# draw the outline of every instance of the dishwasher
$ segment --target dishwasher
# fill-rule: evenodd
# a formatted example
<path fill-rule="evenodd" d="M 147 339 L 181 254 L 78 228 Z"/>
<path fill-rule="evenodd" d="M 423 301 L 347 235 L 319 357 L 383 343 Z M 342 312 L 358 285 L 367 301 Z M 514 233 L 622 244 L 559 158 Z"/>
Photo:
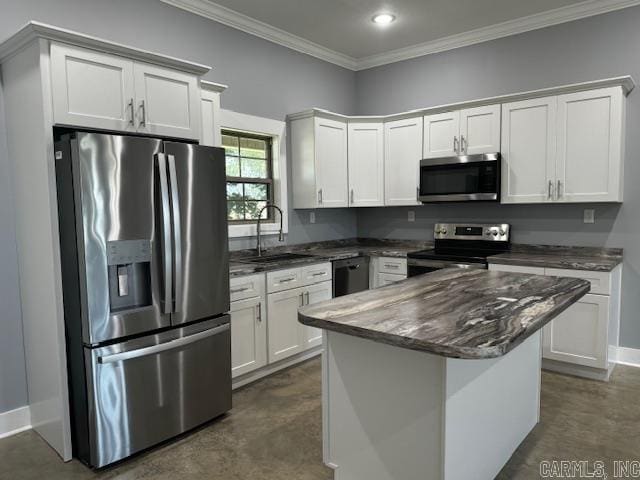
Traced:
<path fill-rule="evenodd" d="M 369 289 L 369 257 L 360 256 L 358 257 L 333 261 L 333 296 L 338 297 L 358 292 Z"/>

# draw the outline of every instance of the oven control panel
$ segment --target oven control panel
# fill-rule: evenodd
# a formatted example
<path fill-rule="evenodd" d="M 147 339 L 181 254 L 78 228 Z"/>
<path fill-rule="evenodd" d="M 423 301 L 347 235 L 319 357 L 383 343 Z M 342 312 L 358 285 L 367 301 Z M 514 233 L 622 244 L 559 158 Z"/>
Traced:
<path fill-rule="evenodd" d="M 434 226 L 434 239 L 439 240 L 449 239 L 456 240 L 475 240 L 509 242 L 510 236 L 510 224 L 451 224 L 439 223 Z"/>

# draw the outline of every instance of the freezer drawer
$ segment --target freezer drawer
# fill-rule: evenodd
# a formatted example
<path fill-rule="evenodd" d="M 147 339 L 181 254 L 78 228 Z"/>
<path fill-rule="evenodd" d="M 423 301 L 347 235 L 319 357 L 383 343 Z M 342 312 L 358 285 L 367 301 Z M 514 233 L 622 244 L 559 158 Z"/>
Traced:
<path fill-rule="evenodd" d="M 231 345 L 229 315 L 224 315 L 215 319 L 101 348 L 85 349 L 85 361 L 88 379 L 89 421 L 88 430 L 90 458 L 82 460 L 94 467 L 102 467 L 191 429 L 220 415 L 231 408 Z"/>

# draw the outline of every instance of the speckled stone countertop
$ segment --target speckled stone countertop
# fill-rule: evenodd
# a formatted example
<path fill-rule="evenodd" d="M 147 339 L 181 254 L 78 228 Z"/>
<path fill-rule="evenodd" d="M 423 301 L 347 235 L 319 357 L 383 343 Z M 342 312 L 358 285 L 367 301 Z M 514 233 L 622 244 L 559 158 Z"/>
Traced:
<path fill-rule="evenodd" d="M 591 283 L 581 279 L 498 272 L 483 270 L 447 269 L 407 279 L 389 286 L 333 299 L 299 309 L 299 321 L 306 325 L 364 338 L 408 349 L 417 350 L 454 358 L 479 359 L 499 357 L 513 349 L 588 292 Z"/>
<path fill-rule="evenodd" d="M 433 247 L 433 242 L 398 240 L 383 240 L 363 238 L 320 242 L 272 248 L 265 253 L 266 258 L 270 255 L 286 253 L 297 253 L 309 256 L 305 258 L 289 259 L 276 262 L 264 263 L 246 262 L 250 258 L 255 257 L 255 250 L 244 250 L 231 252 L 230 259 L 230 276 L 233 277 L 300 266 L 310 264 L 326 262 L 360 256 L 397 257 L 406 257 L 407 253 Z"/>
<path fill-rule="evenodd" d="M 511 252 L 488 257 L 489 264 L 515 265 L 537 267 L 565 269 L 595 271 L 610 272 L 623 261 L 623 249 L 610 249 L 590 247 L 575 247 L 532 245 L 513 245 Z"/>

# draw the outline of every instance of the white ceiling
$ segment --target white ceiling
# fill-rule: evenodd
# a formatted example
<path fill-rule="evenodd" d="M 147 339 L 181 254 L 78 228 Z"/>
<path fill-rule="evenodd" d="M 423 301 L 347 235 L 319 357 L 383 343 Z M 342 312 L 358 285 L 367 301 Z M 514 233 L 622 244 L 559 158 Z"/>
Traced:
<path fill-rule="evenodd" d="M 637 0 L 320 0 L 205 0 L 161 0 L 296 49 L 354 69 L 358 69 L 470 44 L 639 4 Z M 370 20 L 378 12 L 390 12 L 397 16 L 396 22 L 381 28 Z"/>

